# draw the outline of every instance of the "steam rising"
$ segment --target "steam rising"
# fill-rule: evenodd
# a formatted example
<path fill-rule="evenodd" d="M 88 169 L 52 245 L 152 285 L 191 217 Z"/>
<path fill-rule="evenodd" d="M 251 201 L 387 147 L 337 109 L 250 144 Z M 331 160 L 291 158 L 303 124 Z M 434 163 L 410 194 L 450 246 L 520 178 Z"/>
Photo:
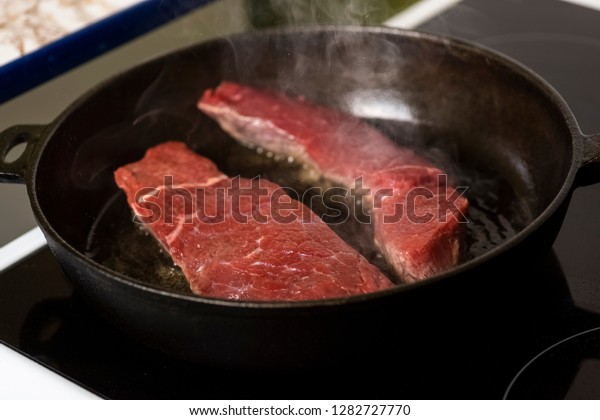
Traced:
<path fill-rule="evenodd" d="M 321 24 L 371 25 L 378 24 L 393 14 L 399 8 L 412 2 L 407 0 L 393 2 L 396 6 L 395 8 L 390 1 L 381 0 L 271 0 L 269 1 L 257 1 L 249 2 L 250 13 L 255 23 L 259 28 L 268 25 L 299 25 L 316 23 Z"/>

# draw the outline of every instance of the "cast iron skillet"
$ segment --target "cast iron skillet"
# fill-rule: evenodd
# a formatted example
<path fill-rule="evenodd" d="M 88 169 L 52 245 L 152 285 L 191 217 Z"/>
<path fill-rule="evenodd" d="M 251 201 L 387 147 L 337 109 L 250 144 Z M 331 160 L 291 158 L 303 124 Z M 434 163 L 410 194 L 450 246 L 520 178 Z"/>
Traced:
<path fill-rule="evenodd" d="M 349 363 L 381 352 L 402 338 L 401 322 L 436 312 L 434 301 L 456 289 L 467 294 L 483 293 L 489 298 L 501 284 L 486 281 L 507 274 L 549 250 L 560 227 L 573 188 L 594 181 L 600 159 L 600 136 L 583 136 L 568 106 L 548 84 L 515 62 L 484 48 L 435 35 L 384 28 L 318 27 L 249 33 L 210 41 L 150 61 L 113 78 L 87 93 L 47 126 L 13 126 L 0 135 L 0 158 L 18 143 L 27 143 L 25 153 L 14 162 L 1 161 L 0 178 L 3 182 L 26 183 L 34 213 L 53 253 L 80 294 L 108 319 L 138 339 L 169 354 L 202 363 L 252 368 L 318 366 Z M 191 296 L 155 287 L 145 278 L 132 278 L 110 269 L 87 257 L 89 233 L 107 203 L 118 193 L 111 174 L 116 167 L 139 158 L 148 147 L 170 139 L 186 140 L 190 146 L 225 166 L 237 149 L 217 125 L 196 110 L 195 103 L 205 89 L 216 86 L 223 79 L 305 95 L 314 101 L 348 110 L 360 116 L 384 120 L 401 127 L 402 135 L 414 142 L 434 140 L 434 146 L 452 154 L 458 167 L 464 162 L 474 162 L 509 183 L 498 204 L 514 210 L 512 215 L 525 222 L 516 236 L 456 268 L 415 285 L 404 285 L 379 293 L 348 298 L 296 303 L 234 302 Z"/>

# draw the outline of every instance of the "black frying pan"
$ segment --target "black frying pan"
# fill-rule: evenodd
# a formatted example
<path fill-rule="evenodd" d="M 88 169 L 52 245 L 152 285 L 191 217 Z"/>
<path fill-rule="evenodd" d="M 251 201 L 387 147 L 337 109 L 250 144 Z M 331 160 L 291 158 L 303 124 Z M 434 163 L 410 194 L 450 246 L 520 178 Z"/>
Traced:
<path fill-rule="evenodd" d="M 0 179 L 4 182 L 26 183 L 34 213 L 53 253 L 81 295 L 106 317 L 137 338 L 168 353 L 194 361 L 250 368 L 342 364 L 372 355 L 403 338 L 397 322 L 436 311 L 433 302 L 456 289 L 465 294 L 483 293 L 489 297 L 513 271 L 550 250 L 574 187 L 595 181 L 600 154 L 600 136 L 583 136 L 568 106 L 548 84 L 515 62 L 480 47 L 434 35 L 382 28 L 324 28 L 320 27 L 250 33 L 206 42 L 143 64 L 100 85 L 85 95 L 47 126 L 17 126 L 4 131 L 0 137 L 0 157 L 4 157 L 15 144 L 26 142 L 26 152 L 15 161 L 0 163 Z M 113 181 L 112 172 L 118 166 L 140 158 L 148 147 L 170 139 L 185 140 L 193 148 L 216 161 L 224 171 L 250 176 L 262 166 L 247 164 L 251 156 L 222 132 L 215 123 L 196 110 L 195 103 L 205 89 L 216 86 L 223 79 L 305 96 L 314 101 L 340 108 L 366 118 L 404 145 L 430 152 L 460 180 L 473 182 L 470 198 L 473 209 L 502 216 L 516 231 L 486 245 L 478 241 L 478 251 L 457 268 L 414 285 L 403 285 L 375 294 L 312 302 L 286 303 L 233 302 L 192 296 L 174 285 L 158 283 L 151 271 L 120 270 L 118 264 L 100 263 L 93 243 L 110 250 L 132 223 L 125 202 Z M 134 256 L 141 245 L 134 240 L 120 244 L 119 252 Z M 115 212 L 114 220 L 100 223 Z"/>

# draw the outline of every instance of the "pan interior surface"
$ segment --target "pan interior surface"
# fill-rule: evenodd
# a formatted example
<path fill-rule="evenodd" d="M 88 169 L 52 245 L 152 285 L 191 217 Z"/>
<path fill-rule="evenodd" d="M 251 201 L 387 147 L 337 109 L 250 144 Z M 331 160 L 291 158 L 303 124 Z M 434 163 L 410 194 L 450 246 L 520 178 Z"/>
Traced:
<path fill-rule="evenodd" d="M 573 156 L 571 133 L 560 108 L 542 87 L 504 61 L 470 47 L 424 35 L 356 28 L 284 31 L 248 34 L 208 42 L 149 62 L 107 82 L 71 107 L 63 116 L 41 154 L 35 178 L 35 188 L 41 212 L 60 238 L 78 253 L 136 281 L 176 293 L 190 294 L 182 275 L 156 242 L 134 223 L 124 197 L 113 181 L 113 171 L 119 166 L 140 159 L 147 148 L 168 140 L 181 140 L 213 161 L 228 175 L 261 176 L 300 191 L 309 187 L 299 182 L 301 167 L 240 146 L 223 132 L 218 125 L 196 110 L 196 103 L 203 91 L 227 80 L 303 96 L 314 102 L 340 109 L 365 119 L 404 147 L 413 148 L 449 173 L 454 186 L 468 186 L 466 194 L 471 204 L 466 237 L 466 260 L 482 255 L 517 234 L 545 210 L 559 192 L 569 172 Z M 387 274 L 391 272 L 367 239 L 369 228 L 347 223 L 335 230 Z"/>

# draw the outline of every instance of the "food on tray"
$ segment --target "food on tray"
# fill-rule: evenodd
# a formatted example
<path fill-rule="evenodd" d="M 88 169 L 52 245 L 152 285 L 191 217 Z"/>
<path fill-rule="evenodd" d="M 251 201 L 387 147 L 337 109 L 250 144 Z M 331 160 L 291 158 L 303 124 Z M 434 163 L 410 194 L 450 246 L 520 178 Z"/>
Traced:
<path fill-rule="evenodd" d="M 211 160 L 197 154 L 181 142 L 167 142 L 149 149 L 141 160 L 121 167 L 115 171 L 115 179 L 119 187 L 125 191 L 127 199 L 137 218 L 156 238 L 184 273 L 194 293 L 204 296 L 237 300 L 264 301 L 292 301 L 342 297 L 386 289 L 394 285 L 381 272 L 335 234 L 330 227 L 304 205 L 288 196 L 279 185 L 263 179 L 230 178 L 221 172 Z"/>
<path fill-rule="evenodd" d="M 198 103 L 198 108 L 216 120 L 226 132 L 242 143 L 291 157 L 302 162 L 325 178 L 349 189 L 357 188 L 358 183 L 368 192 L 364 198 L 374 220 L 374 241 L 400 278 L 408 282 L 420 280 L 453 267 L 460 261 L 462 226 L 469 202 L 461 194 L 460 190 L 448 185 L 443 172 L 411 150 L 399 146 L 372 126 L 355 117 L 333 109 L 313 104 L 304 99 L 224 81 L 217 88 L 207 90 Z"/>

